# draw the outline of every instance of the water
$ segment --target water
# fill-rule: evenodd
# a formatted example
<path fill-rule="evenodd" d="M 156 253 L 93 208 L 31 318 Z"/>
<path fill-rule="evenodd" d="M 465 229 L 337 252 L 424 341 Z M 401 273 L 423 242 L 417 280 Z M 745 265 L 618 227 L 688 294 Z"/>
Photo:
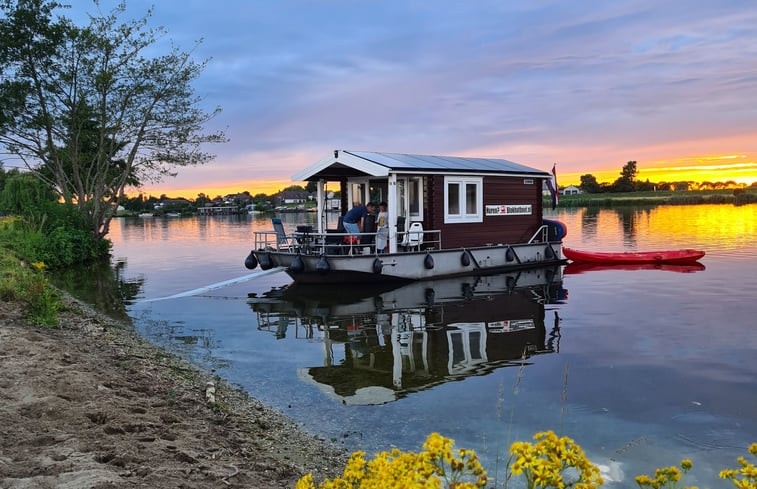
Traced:
<path fill-rule="evenodd" d="M 146 302 L 250 273 L 242 267 L 254 230 L 269 228 L 270 217 L 217 217 L 176 219 L 122 219 L 112 225 L 114 263 L 119 264 L 107 297 L 127 297 L 126 312 L 142 334 L 246 389 L 251 395 L 283 411 L 310 430 L 354 450 L 418 449 L 429 432 L 437 431 L 478 452 L 491 473 L 512 439 L 526 439 L 539 430 L 552 429 L 574 438 L 603 470 L 610 487 L 630 487 L 634 476 L 690 458 L 695 463 L 686 484 L 720 488 L 719 469 L 737 467 L 736 460 L 757 437 L 757 276 L 753 262 L 757 257 L 757 208 L 753 206 L 704 205 L 639 209 L 585 209 L 561 211 L 553 216 L 568 224 L 567 247 L 604 251 L 691 248 L 706 249 L 703 271 L 599 270 L 565 275 L 559 287 L 508 290 L 489 284 L 451 283 L 450 288 L 470 297 L 445 303 L 443 285 L 436 285 L 432 302 L 424 289 L 384 293 L 378 315 L 375 296 L 349 298 L 346 290 L 328 294 L 300 290 L 271 301 L 290 280 L 280 272 L 190 297 Z M 528 325 L 525 331 L 489 335 L 485 346 L 481 341 L 480 321 L 493 325 Z M 409 323 L 426 322 L 428 333 L 382 334 Z M 306 215 L 282 215 L 289 229 Z M 415 309 L 399 307 L 419 293 Z M 458 335 L 438 326 L 455 323 Z M 518 360 L 525 344 L 530 350 L 525 361 Z M 327 298 L 336 294 L 342 301 L 336 305 Z M 323 331 L 322 322 L 339 328 Z"/>

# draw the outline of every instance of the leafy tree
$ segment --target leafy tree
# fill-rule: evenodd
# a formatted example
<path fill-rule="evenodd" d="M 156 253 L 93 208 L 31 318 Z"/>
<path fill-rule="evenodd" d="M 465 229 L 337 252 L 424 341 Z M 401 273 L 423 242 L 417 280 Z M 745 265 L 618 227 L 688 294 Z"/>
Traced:
<path fill-rule="evenodd" d="M 305 188 L 300 185 L 291 185 L 281 190 L 281 192 L 288 191 L 304 192 L 305 190 Z"/>
<path fill-rule="evenodd" d="M 580 176 L 580 182 L 581 182 L 579 186 L 583 192 L 588 193 L 598 193 L 602 190 L 595 176 L 590 174 L 586 174 Z"/>
<path fill-rule="evenodd" d="M 123 3 L 106 15 L 91 16 L 89 26 L 77 27 L 68 19 L 53 14 L 62 5 L 52 0 L 0 0 L 0 70 L 0 147 L 17 157 L 41 179 L 53 188 L 67 204 L 76 205 L 85 217 L 87 225 L 95 237 L 105 237 L 117 206 L 125 197 L 126 186 L 158 181 L 176 174 L 176 167 L 199 164 L 209 161 L 213 156 L 201 150 L 205 143 L 225 142 L 223 132 L 204 134 L 201 126 L 220 112 L 219 107 L 208 113 L 200 107 L 201 100 L 194 95 L 192 83 L 203 71 L 206 62 L 195 62 L 189 53 L 173 47 L 168 54 L 154 55 L 158 39 L 165 34 L 163 28 L 147 28 L 150 11 L 141 19 L 120 22 L 119 17 L 126 11 Z"/>
<path fill-rule="evenodd" d="M 7 173 L 0 195 L 0 210 L 12 214 L 41 219 L 50 207 L 55 204 L 56 198 L 55 194 L 45 185 L 28 173 L 20 173 L 15 169 Z"/>
<path fill-rule="evenodd" d="M 314 193 L 317 192 L 317 185 L 318 185 L 316 181 L 308 181 L 308 182 L 305 187 L 305 190 L 310 193 Z"/>
<path fill-rule="evenodd" d="M 621 171 L 620 177 L 613 182 L 612 187 L 612 192 L 630 192 L 634 191 L 634 182 L 637 172 L 637 161 L 628 161 L 623 167 Z"/>
<path fill-rule="evenodd" d="M 630 181 L 634 181 L 636 176 L 638 172 L 637 167 L 637 161 L 628 161 L 623 167 L 621 171 L 621 178 Z"/>
<path fill-rule="evenodd" d="M 210 199 L 203 193 L 198 193 L 197 197 L 195 200 L 195 206 L 196 208 L 203 207 L 206 205 L 205 204 L 210 202 Z"/>
<path fill-rule="evenodd" d="M 636 181 L 634 184 L 634 190 L 637 191 L 653 191 L 656 189 L 656 185 L 652 182 L 650 182 L 648 178 L 645 182 L 640 181 Z"/>

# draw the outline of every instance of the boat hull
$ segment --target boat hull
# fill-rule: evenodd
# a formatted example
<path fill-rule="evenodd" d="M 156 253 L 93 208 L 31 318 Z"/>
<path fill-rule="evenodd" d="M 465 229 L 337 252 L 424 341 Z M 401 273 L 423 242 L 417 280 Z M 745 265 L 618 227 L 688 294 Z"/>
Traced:
<path fill-rule="evenodd" d="M 646 252 L 591 252 L 576 250 L 569 248 L 563 248 L 563 252 L 566 258 L 574 262 L 583 263 L 624 264 L 690 264 L 695 263 L 705 255 L 705 251 L 689 249 L 656 251 Z"/>
<path fill-rule="evenodd" d="M 559 242 L 507 245 L 384 254 L 356 255 L 306 255 L 293 252 L 261 250 L 252 252 L 263 268 L 282 267 L 298 283 L 360 283 L 384 281 L 402 282 L 498 272 L 548 266 L 565 263 Z"/>

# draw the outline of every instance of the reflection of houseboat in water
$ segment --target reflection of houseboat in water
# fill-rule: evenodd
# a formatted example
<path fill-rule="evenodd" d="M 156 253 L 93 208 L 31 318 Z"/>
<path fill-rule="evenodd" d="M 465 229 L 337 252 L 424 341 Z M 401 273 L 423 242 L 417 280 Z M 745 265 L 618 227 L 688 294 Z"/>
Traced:
<path fill-rule="evenodd" d="M 483 375 L 500 367 L 524 365 L 532 355 L 555 352 L 558 348 L 559 326 L 556 312 L 548 334 L 545 322 L 545 304 L 559 302 L 564 296 L 559 267 L 544 269 L 534 269 L 505 274 L 419 282 L 388 290 L 350 287 L 337 294 L 318 287 L 296 284 L 270 291 L 262 297 L 250 297 L 249 302 L 258 317 L 258 329 L 275 333 L 280 339 L 287 335 L 323 343 L 325 355 L 323 366 L 301 368 L 299 374 L 302 379 L 316 384 L 326 393 L 348 404 L 382 404 L 438 384 L 474 375 Z"/>

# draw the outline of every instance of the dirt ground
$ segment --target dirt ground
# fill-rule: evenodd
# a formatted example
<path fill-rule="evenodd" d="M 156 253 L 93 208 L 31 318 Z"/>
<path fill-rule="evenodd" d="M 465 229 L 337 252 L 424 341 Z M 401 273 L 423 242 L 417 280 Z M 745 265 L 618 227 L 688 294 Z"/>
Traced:
<path fill-rule="evenodd" d="M 312 471 L 317 481 L 343 467 L 346 454 L 327 442 L 307 434 L 288 418 L 153 346 L 122 325 L 114 324 L 68 297 L 59 328 L 52 329 L 29 326 L 23 318 L 20 304 L 0 301 L 0 488 L 108 488 L 117 487 L 184 488 L 264 488 L 293 487 L 299 477 Z"/>

